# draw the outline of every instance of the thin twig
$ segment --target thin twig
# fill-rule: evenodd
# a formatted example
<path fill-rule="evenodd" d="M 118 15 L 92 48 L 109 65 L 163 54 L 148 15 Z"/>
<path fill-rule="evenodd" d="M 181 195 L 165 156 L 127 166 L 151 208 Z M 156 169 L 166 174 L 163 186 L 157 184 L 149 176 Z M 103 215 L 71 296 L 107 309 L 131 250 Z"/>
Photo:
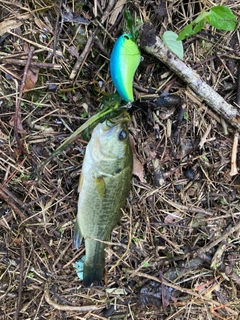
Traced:
<path fill-rule="evenodd" d="M 12 196 L 11 198 L 11 193 L 2 185 L 0 185 L 0 199 L 3 199 L 15 213 L 19 216 L 22 221 L 24 221 L 26 218 L 25 214 L 20 210 L 19 206 L 17 206 L 14 202 Z"/>
<path fill-rule="evenodd" d="M 212 127 L 211 124 L 210 124 L 207 129 L 203 135 L 199 144 L 199 148 L 202 149 L 204 144 L 205 144 L 208 136 L 210 132 Z"/>
<path fill-rule="evenodd" d="M 36 220 L 34 220 L 33 213 L 27 209 L 23 202 L 15 197 L 5 186 L 0 184 L 0 199 L 3 199 L 10 207 L 21 219 L 23 222 L 27 220 L 31 222 L 36 222 Z M 47 251 L 50 256 L 51 256 L 53 260 L 56 260 L 55 255 L 53 251 L 49 245 L 47 243 L 41 234 L 33 227 L 28 225 L 28 228 L 30 228 L 40 241 Z M 59 262 L 56 262 L 57 267 L 61 270 L 62 266 Z M 29 217 L 27 217 L 23 211 L 25 210 L 30 212 L 29 213 Z"/>
<path fill-rule="evenodd" d="M 7 74 L 11 75 L 12 77 L 19 80 L 20 81 L 21 81 L 21 77 L 14 72 L 1 65 L 0 66 L 0 70 L 1 70 Z"/>
<path fill-rule="evenodd" d="M 27 74 L 30 64 L 31 60 L 33 55 L 34 49 L 33 47 L 30 47 L 30 49 L 28 57 L 24 70 L 22 82 L 20 87 L 18 97 L 17 97 L 15 113 L 13 116 L 14 130 L 14 134 L 18 145 L 23 154 L 24 152 L 24 148 L 20 140 L 19 135 L 19 131 L 23 133 L 24 133 L 24 130 L 20 130 L 21 128 L 19 124 L 21 124 L 21 116 L 20 103 L 22 98 L 23 92 L 24 89 L 27 76 Z"/>
<path fill-rule="evenodd" d="M 130 270 L 125 271 L 130 274 L 134 274 L 134 276 L 137 276 L 149 279 L 157 282 L 174 289 L 184 293 L 186 293 L 194 297 L 207 301 L 211 301 L 211 300 L 195 292 L 191 289 L 185 288 L 183 288 L 178 285 L 171 283 L 164 279 L 160 279 L 154 276 L 148 275 L 147 273 L 137 272 Z"/>
<path fill-rule="evenodd" d="M 85 312 L 87 312 L 96 310 L 100 310 L 104 308 L 105 306 L 106 305 L 101 305 L 101 307 L 95 305 L 83 306 L 77 306 L 61 305 L 56 303 L 52 300 L 51 299 L 49 295 L 49 286 L 48 282 L 45 283 L 44 292 L 44 296 L 47 303 L 55 308 L 55 309 L 65 311 Z"/>
<path fill-rule="evenodd" d="M 52 258 L 53 260 L 57 259 L 55 257 L 55 255 L 53 251 L 49 245 L 47 243 L 43 237 L 37 230 L 33 230 L 33 228 L 31 228 L 34 232 L 40 241 L 47 251 L 48 253 Z M 60 269 L 62 268 L 62 266 L 60 262 L 58 262 L 60 261 L 56 262 L 57 267 Z"/>
<path fill-rule="evenodd" d="M 90 37 L 88 39 L 84 49 L 80 56 L 79 56 L 75 65 L 74 66 L 72 71 L 70 75 L 70 79 L 74 79 L 79 72 L 80 72 L 85 61 L 91 49 L 93 42 L 93 35 L 90 35 Z"/>
<path fill-rule="evenodd" d="M 237 89 L 236 102 L 239 107 L 240 105 L 240 60 L 238 63 L 238 67 L 237 82 Z"/>
<path fill-rule="evenodd" d="M 63 67 L 59 64 L 49 63 L 35 62 L 31 61 L 33 62 L 30 62 L 30 66 L 34 66 L 40 68 L 47 68 L 55 70 L 59 70 Z M 21 60 L 12 58 L 4 57 L 4 63 L 8 63 L 9 64 L 25 66 L 26 64 L 27 60 L 23 59 Z M 8 72 L 10 73 L 9 70 Z"/>
<path fill-rule="evenodd" d="M 178 210 L 180 210 L 184 212 L 194 212 L 203 213 L 201 214 L 212 216 L 213 214 L 212 212 L 199 207 L 195 207 L 191 205 L 188 206 L 179 204 L 173 201 L 166 197 L 165 197 L 159 193 L 158 192 L 158 197 L 163 201 L 167 203 L 172 206 Z M 156 189 L 152 191 L 154 192 L 149 193 L 148 197 L 149 196 L 150 196 L 159 191 L 160 190 Z"/>
<path fill-rule="evenodd" d="M 103 24 L 108 17 L 109 17 L 110 13 L 112 10 L 115 4 L 115 0 L 109 0 L 108 3 L 107 7 L 105 8 L 103 16 L 101 18 L 101 23 Z"/>
<path fill-rule="evenodd" d="M 108 272 L 108 273 L 112 273 L 110 272 L 119 265 L 119 264 L 123 259 L 129 252 L 130 247 L 132 240 L 132 209 L 130 206 L 130 213 L 129 222 L 130 222 L 128 242 L 127 247 L 124 253 L 110 269 Z"/>
<path fill-rule="evenodd" d="M 33 46 L 37 47 L 44 50 L 45 51 L 47 51 L 53 54 L 54 53 L 59 57 L 63 57 L 63 56 L 62 52 L 58 50 L 59 51 L 54 52 L 54 50 L 53 49 L 46 46 L 40 44 L 36 42 L 32 41 L 17 34 L 13 32 L 9 31 L 8 32 L 8 33 L 28 43 Z"/>
<path fill-rule="evenodd" d="M 232 234 L 235 232 L 240 230 L 240 222 L 238 222 L 238 223 L 229 230 L 228 230 L 219 237 L 210 243 L 206 246 L 196 251 L 195 255 L 197 255 L 199 256 L 203 254 L 208 252 L 211 249 L 217 245 L 221 242 L 225 240 Z"/>
<path fill-rule="evenodd" d="M 19 313 L 21 309 L 22 290 L 23 283 L 24 267 L 24 260 L 25 252 L 24 243 L 22 240 L 21 244 L 20 257 L 20 271 L 19 282 L 18 297 L 17 306 L 15 316 L 15 320 L 18 320 L 19 318 Z"/>

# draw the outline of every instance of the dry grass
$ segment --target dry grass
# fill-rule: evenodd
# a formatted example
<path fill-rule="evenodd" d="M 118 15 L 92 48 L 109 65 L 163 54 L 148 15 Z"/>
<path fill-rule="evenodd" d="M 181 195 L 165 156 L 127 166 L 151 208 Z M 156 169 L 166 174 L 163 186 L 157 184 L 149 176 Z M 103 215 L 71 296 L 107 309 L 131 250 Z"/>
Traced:
<path fill-rule="evenodd" d="M 123 8 L 129 8 L 135 19 L 152 23 L 160 35 L 166 30 L 178 31 L 191 21 L 204 6 L 201 1 L 191 2 L 178 1 L 166 2 L 167 11 L 156 1 L 136 1 L 120 6 L 120 1 L 89 1 L 85 6 L 83 1 L 67 1 L 60 6 L 47 0 L 31 1 L 3 1 L 0 5 L 0 19 L 11 25 L 1 36 L 0 61 L 0 140 L 0 276 L 0 319 L 121 319 L 237 319 L 240 311 L 240 242 L 240 212 L 239 175 L 230 176 L 234 130 L 214 113 L 178 78 L 152 57 L 142 51 L 143 59 L 135 77 L 135 96 L 142 99 L 151 88 L 160 92 L 170 91 L 181 96 L 186 114 L 177 131 L 172 134 L 180 108 L 154 110 L 134 108 L 130 128 L 135 144 L 136 154 L 141 163 L 138 170 L 138 176 L 134 176 L 130 196 L 120 223 L 113 231 L 111 242 L 106 251 L 106 270 L 105 285 L 88 289 L 83 288 L 72 264 L 84 253 L 84 247 L 77 253 L 72 244 L 73 224 L 76 215 L 78 182 L 86 141 L 79 139 L 62 154 L 48 163 L 41 173 L 37 168 L 63 141 L 84 122 L 88 112 L 88 118 L 97 111 L 103 96 L 114 91 L 109 74 L 109 55 L 115 38 L 124 30 Z M 185 41 L 185 62 L 196 70 L 204 80 L 232 104 L 236 102 L 237 67 L 239 56 L 239 32 L 220 32 L 206 26 L 203 32 Z M 28 59 L 30 47 L 34 48 L 32 60 L 36 66 L 30 66 L 24 92 L 21 99 L 18 121 L 12 126 L 25 65 Z M 226 0 L 220 3 L 231 7 L 235 14 L 239 14 L 239 3 Z M 76 21 L 80 16 L 90 20 L 91 24 L 80 24 Z M 212 1 L 206 1 L 205 6 L 212 7 Z"/>

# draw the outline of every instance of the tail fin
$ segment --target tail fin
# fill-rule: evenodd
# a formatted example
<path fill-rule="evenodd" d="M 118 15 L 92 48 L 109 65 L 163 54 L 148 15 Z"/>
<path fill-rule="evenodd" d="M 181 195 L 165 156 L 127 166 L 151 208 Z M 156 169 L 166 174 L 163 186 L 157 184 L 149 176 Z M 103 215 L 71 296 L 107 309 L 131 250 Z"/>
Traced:
<path fill-rule="evenodd" d="M 104 252 L 105 246 L 104 244 L 97 241 L 94 241 L 94 245 L 95 249 L 93 255 L 90 254 L 93 253 L 89 250 L 87 244 L 88 240 L 85 241 L 86 251 L 86 257 L 84 265 L 83 279 L 83 283 L 85 287 L 89 287 L 92 283 L 98 282 L 98 283 L 102 280 L 104 273 L 105 261 L 105 257 Z"/>
<path fill-rule="evenodd" d="M 104 273 L 104 263 L 101 265 L 90 266 L 85 264 L 84 267 L 83 279 L 83 283 L 85 287 L 89 287 L 92 283 L 98 282 L 98 283 L 102 280 Z"/>

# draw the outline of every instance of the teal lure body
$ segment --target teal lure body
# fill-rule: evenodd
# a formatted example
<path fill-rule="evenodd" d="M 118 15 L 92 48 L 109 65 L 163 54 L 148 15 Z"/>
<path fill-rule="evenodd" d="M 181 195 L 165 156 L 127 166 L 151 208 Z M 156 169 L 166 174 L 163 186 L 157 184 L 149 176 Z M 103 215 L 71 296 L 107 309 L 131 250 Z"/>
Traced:
<path fill-rule="evenodd" d="M 125 101 L 130 102 L 134 101 L 133 94 L 133 81 L 134 75 L 138 66 L 140 62 L 140 52 L 136 43 L 136 42 L 132 40 L 132 35 L 125 33 L 119 37 L 115 43 L 111 54 L 110 61 L 110 73 L 114 84 L 118 92 Z"/>

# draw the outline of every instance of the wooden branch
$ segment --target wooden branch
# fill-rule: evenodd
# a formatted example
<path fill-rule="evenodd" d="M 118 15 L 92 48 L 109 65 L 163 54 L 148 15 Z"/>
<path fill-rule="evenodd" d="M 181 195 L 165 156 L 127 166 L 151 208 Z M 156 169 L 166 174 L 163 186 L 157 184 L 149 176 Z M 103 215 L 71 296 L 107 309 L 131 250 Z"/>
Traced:
<path fill-rule="evenodd" d="M 70 78 L 71 80 L 74 79 L 81 70 L 83 66 L 83 65 L 87 58 L 93 44 L 93 34 L 91 34 L 88 39 L 84 49 L 79 57 L 78 56 L 77 62 L 76 62 L 70 75 Z"/>
<path fill-rule="evenodd" d="M 160 60 L 160 61 L 166 65 L 185 82 L 191 89 L 217 113 L 228 121 L 229 121 L 232 126 L 239 130 L 240 130 L 240 110 L 227 103 L 224 99 L 207 84 L 203 81 L 200 77 L 193 69 L 189 67 L 172 52 L 163 42 L 160 38 L 156 36 L 148 24 L 143 27 L 140 41 L 143 49 Z"/>
<path fill-rule="evenodd" d="M 234 137 L 232 149 L 231 164 L 231 170 L 229 174 L 231 175 L 229 176 L 233 176 L 238 174 L 237 161 L 238 142 L 239 138 L 239 132 L 235 132 Z"/>

